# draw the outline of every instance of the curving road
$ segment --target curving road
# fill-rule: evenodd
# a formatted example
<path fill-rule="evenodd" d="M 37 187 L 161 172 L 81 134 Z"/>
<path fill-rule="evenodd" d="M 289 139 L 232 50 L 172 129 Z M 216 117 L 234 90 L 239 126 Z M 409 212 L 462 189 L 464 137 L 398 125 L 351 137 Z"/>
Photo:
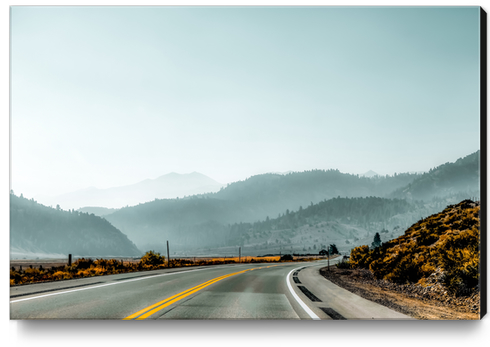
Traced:
<path fill-rule="evenodd" d="M 141 273 L 122 274 L 14 287 L 10 287 L 10 319 L 117 319 L 134 320 L 157 319 L 411 319 L 411 318 L 374 303 L 370 302 L 342 289 L 319 275 L 319 268 L 326 266 L 326 260 L 308 263 L 277 263 L 225 265 L 194 268 L 167 269 Z"/>

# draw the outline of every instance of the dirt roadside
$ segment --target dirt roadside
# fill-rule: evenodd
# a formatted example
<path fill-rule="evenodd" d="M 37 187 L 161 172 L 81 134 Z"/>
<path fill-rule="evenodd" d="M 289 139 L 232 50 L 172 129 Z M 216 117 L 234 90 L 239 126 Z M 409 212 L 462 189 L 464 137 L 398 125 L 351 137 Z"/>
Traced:
<path fill-rule="evenodd" d="M 475 293 L 469 297 L 463 298 L 455 298 L 442 291 L 440 286 L 434 285 L 433 288 L 422 288 L 418 286 L 410 285 L 398 285 L 384 281 L 376 280 L 369 270 L 360 269 L 340 269 L 335 266 L 331 266 L 320 269 L 321 275 L 335 284 L 349 291 L 366 299 L 377 303 L 399 312 L 420 320 L 476 320 L 480 319 L 479 311 L 480 299 L 479 293 Z"/>

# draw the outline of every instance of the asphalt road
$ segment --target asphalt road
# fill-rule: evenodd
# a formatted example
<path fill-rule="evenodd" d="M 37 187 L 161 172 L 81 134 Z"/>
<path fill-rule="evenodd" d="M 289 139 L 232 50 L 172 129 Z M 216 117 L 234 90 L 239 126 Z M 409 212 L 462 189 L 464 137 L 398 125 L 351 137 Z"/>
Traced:
<path fill-rule="evenodd" d="M 113 275 L 14 287 L 10 287 L 10 319 L 117 319 L 134 320 L 157 319 L 411 319 L 411 318 L 361 298 L 336 286 L 319 275 L 319 268 L 326 266 L 326 260 L 308 263 L 276 263 L 227 265 L 192 268 L 178 268 L 128 274 Z"/>

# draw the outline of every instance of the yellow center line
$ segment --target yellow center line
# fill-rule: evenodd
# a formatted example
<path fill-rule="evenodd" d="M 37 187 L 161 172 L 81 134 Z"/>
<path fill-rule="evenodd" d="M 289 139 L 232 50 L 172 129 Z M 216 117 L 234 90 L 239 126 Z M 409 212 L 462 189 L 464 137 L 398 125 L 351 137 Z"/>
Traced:
<path fill-rule="evenodd" d="M 166 302 L 190 291 L 197 288 L 207 284 L 208 283 L 214 281 L 212 280 L 205 282 L 189 289 L 185 291 L 165 299 L 139 311 L 123 319 L 126 320 L 130 320 L 137 317 L 142 314 L 149 310 L 154 308 Z"/>
<path fill-rule="evenodd" d="M 130 320 L 134 319 L 138 320 L 142 320 L 150 316 L 168 306 L 194 293 L 203 289 L 208 286 L 221 280 L 235 275 L 254 270 L 260 268 L 253 268 L 225 275 L 215 278 L 179 293 L 163 300 L 145 308 L 123 319 L 124 320 Z"/>

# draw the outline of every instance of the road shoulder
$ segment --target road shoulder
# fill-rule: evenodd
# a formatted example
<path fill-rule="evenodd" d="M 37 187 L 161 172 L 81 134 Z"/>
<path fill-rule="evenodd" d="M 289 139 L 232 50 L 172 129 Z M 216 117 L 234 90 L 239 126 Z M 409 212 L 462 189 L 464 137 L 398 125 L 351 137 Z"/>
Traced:
<path fill-rule="evenodd" d="M 425 298 L 416 298 L 402 293 L 377 286 L 367 270 L 363 271 L 339 269 L 332 265 L 328 272 L 326 267 L 320 270 L 320 275 L 324 278 L 340 287 L 368 300 L 372 301 L 396 311 L 412 317 L 416 319 L 427 320 L 475 320 L 479 319 L 479 313 L 469 312 L 468 307 L 451 305 L 448 303 L 437 300 L 432 300 Z"/>
<path fill-rule="evenodd" d="M 309 266 L 299 270 L 296 275 L 293 273 L 289 279 L 297 294 L 311 309 L 316 314 L 322 319 L 347 320 L 409 320 L 413 318 L 384 306 L 361 297 L 349 291 L 338 286 L 320 275 L 319 270 L 327 265 L 323 263 L 313 266 Z"/>

